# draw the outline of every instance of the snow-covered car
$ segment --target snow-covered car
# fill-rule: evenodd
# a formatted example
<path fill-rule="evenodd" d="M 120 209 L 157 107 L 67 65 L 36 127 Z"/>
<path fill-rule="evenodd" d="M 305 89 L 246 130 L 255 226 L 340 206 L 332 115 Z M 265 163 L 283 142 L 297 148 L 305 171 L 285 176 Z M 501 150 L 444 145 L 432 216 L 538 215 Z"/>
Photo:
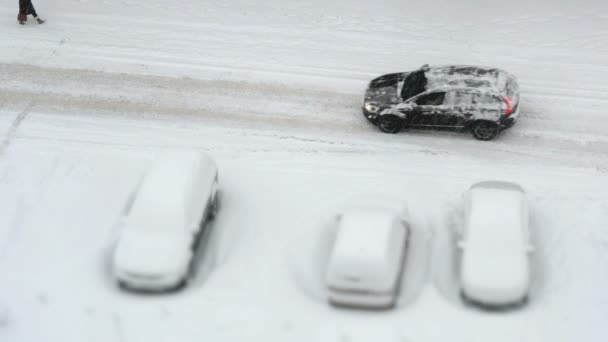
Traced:
<path fill-rule="evenodd" d="M 407 209 L 405 203 L 392 200 L 377 200 L 349 206 L 340 214 L 336 216 L 336 237 L 330 253 L 326 274 L 326 285 L 329 292 L 329 301 L 332 305 L 376 309 L 391 308 L 396 302 L 404 261 L 409 233 L 409 221 Z"/>
<path fill-rule="evenodd" d="M 472 185 L 465 195 L 464 212 L 464 224 L 458 244 L 461 251 L 460 273 L 461 295 L 465 301 L 484 307 L 493 308 L 524 304 L 527 300 L 531 278 L 530 254 L 533 250 L 530 237 L 528 207 L 524 190 L 517 184 L 499 181 L 484 181 Z"/>
<path fill-rule="evenodd" d="M 516 78 L 506 71 L 495 68 L 453 65 L 432 67 L 425 65 L 416 71 L 389 74 L 378 77 L 370 82 L 364 98 L 363 111 L 366 118 L 373 123 L 382 131 L 388 133 L 396 133 L 405 127 L 445 129 L 470 130 L 475 138 L 482 140 L 491 140 L 503 130 L 513 126 L 519 115 L 519 88 Z"/>
<path fill-rule="evenodd" d="M 121 221 L 122 229 L 113 256 L 113 273 L 120 286 L 127 289 L 157 292 L 177 289 L 185 285 L 188 279 L 194 254 L 201 234 L 207 222 L 215 216 L 218 209 L 218 173 L 216 164 L 208 155 L 193 151 L 168 153 L 158 156 L 142 180 L 131 206 Z"/>

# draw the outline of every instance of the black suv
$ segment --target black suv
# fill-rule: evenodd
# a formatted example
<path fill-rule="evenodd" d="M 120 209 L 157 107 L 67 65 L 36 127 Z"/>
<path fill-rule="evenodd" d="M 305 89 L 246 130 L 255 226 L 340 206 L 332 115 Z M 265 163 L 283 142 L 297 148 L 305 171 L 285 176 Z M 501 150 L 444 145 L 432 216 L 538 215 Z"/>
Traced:
<path fill-rule="evenodd" d="M 396 133 L 405 127 L 462 129 L 471 131 L 474 137 L 480 140 L 490 140 L 497 136 L 502 130 L 511 127 L 515 122 L 519 114 L 519 91 L 516 77 L 500 69 L 471 66 L 444 66 L 432 67 L 425 65 L 418 70 L 410 72 L 387 74 L 371 81 L 365 95 L 363 110 L 364 115 L 382 131 L 388 133 Z"/>

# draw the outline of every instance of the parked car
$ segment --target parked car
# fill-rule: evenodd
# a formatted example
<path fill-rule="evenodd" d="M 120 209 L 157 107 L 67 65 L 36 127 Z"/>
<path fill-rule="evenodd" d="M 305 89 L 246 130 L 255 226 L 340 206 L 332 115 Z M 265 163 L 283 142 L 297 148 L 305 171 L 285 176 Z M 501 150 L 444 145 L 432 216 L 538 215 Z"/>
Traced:
<path fill-rule="evenodd" d="M 484 181 L 473 185 L 465 195 L 464 212 L 464 225 L 458 245 L 461 251 L 460 279 L 462 296 L 467 302 L 490 308 L 498 308 L 526 303 L 531 280 L 530 255 L 533 249 L 530 237 L 528 208 L 524 190 L 517 184 L 499 181 Z"/>
<path fill-rule="evenodd" d="M 482 140 L 491 140 L 503 130 L 513 126 L 519 115 L 519 88 L 516 78 L 505 71 L 495 68 L 453 65 L 432 67 L 425 65 L 418 70 L 384 75 L 371 81 L 365 94 L 363 112 L 366 118 L 373 123 L 382 131 L 388 133 L 396 133 L 406 127 L 417 128 L 442 128 L 470 130 L 475 138 Z"/>
<path fill-rule="evenodd" d="M 163 154 L 159 156 L 144 176 L 131 206 L 122 221 L 123 227 L 113 255 L 113 272 L 120 286 L 127 289 L 156 292 L 174 290 L 184 286 L 188 279 L 193 257 L 201 234 L 207 222 L 214 217 L 218 209 L 218 171 L 215 163 L 209 156 L 196 152 L 179 152 Z"/>
<path fill-rule="evenodd" d="M 356 205 L 351 205 L 336 217 L 337 231 L 336 238 L 330 253 L 326 275 L 326 285 L 329 291 L 329 302 L 334 305 L 375 309 L 391 308 L 396 302 L 404 261 L 409 230 L 409 221 L 406 205 L 392 200 L 375 199 Z"/>

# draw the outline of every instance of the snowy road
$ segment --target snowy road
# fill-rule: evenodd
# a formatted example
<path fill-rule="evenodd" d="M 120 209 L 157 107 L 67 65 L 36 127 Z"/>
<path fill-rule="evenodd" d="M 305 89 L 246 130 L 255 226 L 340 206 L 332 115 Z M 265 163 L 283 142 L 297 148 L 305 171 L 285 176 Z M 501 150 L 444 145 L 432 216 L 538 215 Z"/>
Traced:
<path fill-rule="evenodd" d="M 270 83 L 256 83 L 108 73 L 83 70 L 52 69 L 10 64 L 0 64 L 0 101 L 19 112 L 43 110 L 63 115 L 45 115 L 22 124 L 29 128 L 14 137 L 21 139 L 63 139 L 100 144 L 131 145 L 129 127 L 121 133 L 119 125 L 115 134 L 106 134 L 110 127 L 103 130 L 82 130 L 80 134 L 66 134 L 65 129 L 72 129 L 75 122 L 89 122 L 92 115 L 100 117 L 100 124 L 118 125 L 107 117 L 117 116 L 132 119 L 154 117 L 161 121 L 171 121 L 171 126 L 190 126 L 192 121 L 234 128 L 261 129 L 257 134 L 277 135 L 287 139 L 302 139 L 303 150 L 314 150 L 316 144 L 330 145 L 331 150 L 358 152 L 370 152 L 378 149 L 394 151 L 420 149 L 487 158 L 509 158 L 512 154 L 528 156 L 532 158 L 543 157 L 546 161 L 579 165 L 584 160 L 588 166 L 603 168 L 608 157 L 608 135 L 604 134 L 608 121 L 589 107 L 579 104 L 577 116 L 580 120 L 574 124 L 568 120 L 545 116 L 529 118 L 526 111 L 533 105 L 524 104 L 522 118 L 515 128 L 506 132 L 497 141 L 483 144 L 473 140 L 470 135 L 414 131 L 405 132 L 395 137 L 384 135 L 364 120 L 361 114 L 361 95 L 366 83 L 360 82 L 361 88 L 357 91 L 310 89 Z M 155 132 L 145 146 L 163 146 L 168 135 Z M 198 139 L 190 137 L 167 146 L 187 146 Z M 564 109 L 554 115 L 573 116 L 570 110 Z M 105 132 L 99 138 L 97 131 Z"/>
<path fill-rule="evenodd" d="M 608 4 L 598 1 L 557 5 L 517 0 L 499 5 L 435 0 L 407 6 L 400 1 L 306 1 L 217 1 L 174 3 L 159 1 L 50 0 L 36 5 L 48 24 L 20 27 L 8 21 L 0 23 L 0 331 L 0 342 L 75 341 L 370 341 L 604 341 L 608 302 L 608 233 L 608 64 Z M 155 151 L 190 147 L 210 153 L 219 161 L 223 205 L 191 286 L 179 294 L 153 297 L 124 294 L 115 289 L 106 264 L 117 234 L 115 223 Z M 495 141 L 482 143 L 465 134 L 407 131 L 397 135 L 382 134 L 364 120 L 360 112 L 361 95 L 369 79 L 383 73 L 416 68 L 425 63 L 463 63 L 501 66 L 519 76 L 522 89 L 522 117 L 518 124 Z M 490 178 L 518 181 L 530 194 L 533 228 L 538 249 L 534 259 L 535 280 L 530 306 L 514 312 L 490 314 L 460 304 L 450 230 L 459 221 L 452 215 L 464 190 L 473 182 Z M 404 296 L 397 310 L 381 313 L 338 310 L 325 305 L 321 281 L 324 219 L 350 195 L 378 192 L 407 198 L 410 204 L 417 240 L 408 255 Z M 2 5 L 0 15 L 13 17 L 12 6 Z"/>

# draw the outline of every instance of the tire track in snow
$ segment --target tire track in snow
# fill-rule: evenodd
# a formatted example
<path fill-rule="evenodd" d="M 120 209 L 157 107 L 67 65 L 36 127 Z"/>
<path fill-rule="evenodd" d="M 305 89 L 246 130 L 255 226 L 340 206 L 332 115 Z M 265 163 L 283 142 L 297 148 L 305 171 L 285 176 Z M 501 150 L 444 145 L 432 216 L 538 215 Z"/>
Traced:
<path fill-rule="evenodd" d="M 15 118 L 9 128 L 4 139 L 0 145 L 0 157 L 5 154 L 6 151 L 10 145 L 11 141 L 17 132 L 18 129 L 21 124 L 26 118 L 33 106 L 30 102 Z"/>
<path fill-rule="evenodd" d="M 186 126 L 203 126 L 207 123 L 225 127 L 235 127 L 285 131 L 314 132 L 325 134 L 331 143 L 347 145 L 344 151 L 368 151 L 365 145 L 378 143 L 389 149 L 394 149 L 395 138 L 380 134 L 361 116 L 359 107 L 361 103 L 360 95 L 317 89 L 309 89 L 270 83 L 254 83 L 109 73 L 82 70 L 51 69 L 16 64 L 0 64 L 0 101 L 8 105 L 21 106 L 24 98 L 35 99 L 36 108 L 50 112 L 63 113 L 63 119 L 55 123 L 48 120 L 28 123 L 27 129 L 18 131 L 17 138 L 41 140 L 50 139 L 85 143 L 116 144 L 117 136 L 132 136 L 132 131 L 118 132 L 126 127 L 117 122 L 119 131 L 115 133 L 111 124 L 107 133 L 101 136 L 94 117 L 104 115 L 137 121 L 138 130 L 146 130 L 146 119 L 168 123 L 172 134 Z M 513 153 L 536 154 L 540 152 L 566 151 L 602 154 L 608 152 L 608 143 L 603 126 L 594 121 L 603 113 L 589 111 L 583 106 L 572 123 L 572 115 L 563 109 L 557 113 L 552 112 L 547 116 L 537 105 L 538 97 L 522 102 L 522 121 L 492 144 L 481 144 L 464 135 L 458 140 L 453 135 L 429 136 L 428 132 L 412 131 L 399 135 L 405 145 L 444 150 L 446 145 L 458 144 L 465 148 L 491 152 L 496 150 Z M 65 134 L 75 122 L 69 116 L 84 118 L 78 135 Z M 84 134 L 87 126 L 91 126 L 90 135 Z M 117 144 L 129 145 L 142 143 L 142 141 Z M 286 136 L 298 136 L 296 132 Z"/>

